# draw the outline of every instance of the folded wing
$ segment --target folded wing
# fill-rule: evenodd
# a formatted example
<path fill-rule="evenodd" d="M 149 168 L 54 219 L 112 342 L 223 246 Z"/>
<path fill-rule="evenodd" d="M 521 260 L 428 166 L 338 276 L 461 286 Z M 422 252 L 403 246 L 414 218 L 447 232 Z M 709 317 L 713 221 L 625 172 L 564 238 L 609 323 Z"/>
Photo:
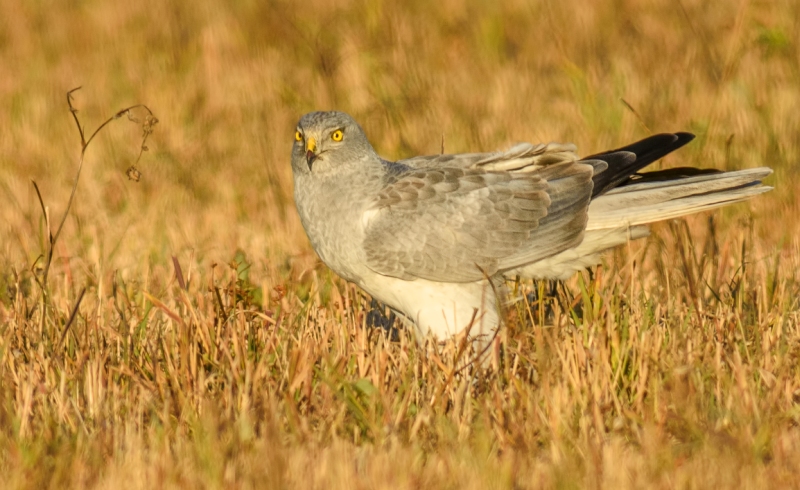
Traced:
<path fill-rule="evenodd" d="M 487 171 L 484 165 L 502 163 L 502 159 L 489 162 L 483 157 L 462 168 L 441 163 L 436 167 L 412 169 L 395 176 L 363 216 L 366 233 L 363 245 L 367 263 L 376 272 L 405 279 L 422 278 L 435 281 L 468 282 L 495 275 L 499 271 L 555 254 L 579 243 L 586 224 L 588 203 L 591 195 L 593 166 L 571 161 L 562 161 L 525 171 Z M 408 160 L 397 163 L 411 167 Z"/>

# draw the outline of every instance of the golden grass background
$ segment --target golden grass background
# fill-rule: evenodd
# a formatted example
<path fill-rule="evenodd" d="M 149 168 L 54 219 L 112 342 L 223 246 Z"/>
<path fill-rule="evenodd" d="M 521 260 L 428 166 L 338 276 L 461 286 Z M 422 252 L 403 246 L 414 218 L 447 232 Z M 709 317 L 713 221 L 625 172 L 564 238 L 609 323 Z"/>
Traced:
<path fill-rule="evenodd" d="M 291 488 L 788 487 L 800 485 L 800 344 L 797 164 L 800 153 L 800 7 L 794 0 L 707 2 L 697 0 L 492 2 L 277 1 L 265 2 L 0 2 L 0 407 L 0 484 L 10 488 L 70 487 Z M 653 237 L 610 255 L 602 268 L 568 282 L 557 297 L 516 304 L 491 355 L 490 370 L 453 372 L 459 360 L 451 348 L 418 347 L 406 333 L 396 342 L 364 324 L 370 301 L 319 264 L 294 213 L 289 155 L 296 120 L 308 110 L 345 109 L 359 120 L 379 153 L 390 158 L 440 152 L 492 150 L 520 140 L 575 142 L 585 155 L 658 132 L 690 130 L 699 138 L 663 163 L 734 169 L 771 165 L 775 190 L 754 201 L 654 229 Z M 45 316 L 37 283 L 48 230 L 31 181 L 37 181 L 54 224 L 64 214 L 81 144 L 66 103 L 66 92 L 79 85 L 75 105 L 88 132 L 124 106 L 146 103 L 160 120 L 141 161 L 142 180 L 133 184 L 124 174 L 139 152 L 140 128 L 122 118 L 106 128 L 89 149 L 74 204 L 57 243 Z M 546 285 L 521 284 L 522 293 L 542 292 Z M 68 320 L 83 287 L 87 289 L 73 322 Z M 180 265 L 185 288 L 176 277 L 173 255 Z"/>

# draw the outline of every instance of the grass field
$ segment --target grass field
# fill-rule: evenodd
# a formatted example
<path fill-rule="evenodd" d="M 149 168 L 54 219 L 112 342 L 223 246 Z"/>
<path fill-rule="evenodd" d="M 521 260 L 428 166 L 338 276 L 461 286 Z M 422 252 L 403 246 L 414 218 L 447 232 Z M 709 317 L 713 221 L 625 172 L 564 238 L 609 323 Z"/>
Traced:
<path fill-rule="evenodd" d="M 60 2 L 0 0 L 0 381 L 0 487 L 7 488 L 704 488 L 800 487 L 800 166 L 800 4 L 793 0 L 643 0 L 464 2 L 380 1 Z M 515 286 L 532 301 L 515 304 L 491 352 L 487 370 L 456 370 L 467 356 L 455 346 L 418 346 L 406 331 L 396 340 L 365 323 L 371 300 L 322 266 L 306 239 L 294 208 L 289 157 L 296 121 L 305 111 L 343 109 L 359 119 L 379 153 L 387 157 L 497 149 L 518 141 L 575 142 L 584 154 L 615 147 L 656 132 L 687 130 L 699 135 L 694 142 L 658 165 L 736 169 L 771 165 L 773 191 L 743 205 L 655 226 L 651 237 L 610 254 L 603 265 L 569 281 L 549 296 L 550 284 L 522 283 Z M 73 102 L 88 133 L 122 108 L 145 103 L 159 119 L 139 161 L 144 111 L 112 121 L 89 146 L 75 196 L 45 275 L 49 239 L 65 213 L 82 147 L 65 93 L 79 85 Z M 133 164 L 142 174 L 138 183 L 125 175 Z M 31 181 L 40 189 L 46 217 Z"/>

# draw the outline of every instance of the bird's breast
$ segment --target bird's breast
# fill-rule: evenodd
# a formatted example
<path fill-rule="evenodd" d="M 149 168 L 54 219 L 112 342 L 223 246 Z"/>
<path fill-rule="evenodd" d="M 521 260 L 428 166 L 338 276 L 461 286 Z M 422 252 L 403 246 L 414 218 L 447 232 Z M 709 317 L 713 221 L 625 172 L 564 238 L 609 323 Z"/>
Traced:
<path fill-rule="evenodd" d="M 297 179 L 295 183 L 295 201 L 303 226 L 314 249 L 326 265 L 349 281 L 359 282 L 363 274 L 365 260 L 363 254 L 364 227 L 361 219 L 366 205 L 360 194 L 354 194 L 352 188 L 332 183 L 321 185 L 308 179 Z"/>

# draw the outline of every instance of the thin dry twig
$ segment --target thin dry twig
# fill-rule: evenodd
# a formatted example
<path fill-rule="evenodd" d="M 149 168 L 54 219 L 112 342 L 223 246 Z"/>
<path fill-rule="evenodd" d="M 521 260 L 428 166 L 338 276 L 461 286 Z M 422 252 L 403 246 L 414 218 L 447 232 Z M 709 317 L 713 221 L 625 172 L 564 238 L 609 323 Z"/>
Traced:
<path fill-rule="evenodd" d="M 648 133 L 652 134 L 653 132 L 645 122 L 638 112 L 628 101 L 621 97 L 619 99 L 631 112 L 642 126 Z"/>
<path fill-rule="evenodd" d="M 122 109 L 106 120 L 87 138 L 83 127 L 77 115 L 78 111 L 73 104 L 73 93 L 81 89 L 80 86 L 67 92 L 66 98 L 69 109 L 78 130 L 81 142 L 81 151 L 78 165 L 67 204 L 55 233 L 52 232 L 49 215 L 37 183 L 32 181 L 46 222 L 48 237 L 47 249 L 44 255 L 45 261 L 40 279 L 34 274 L 37 283 L 42 291 L 42 323 L 46 315 L 47 303 L 47 284 L 54 251 L 55 245 L 62 231 L 74 200 L 85 158 L 86 150 L 93 140 L 108 124 L 124 115 L 128 116 L 129 120 L 142 124 L 143 131 L 142 140 L 136 162 L 137 164 L 144 151 L 148 150 L 146 143 L 158 120 L 147 106 L 139 104 Z M 143 122 L 133 117 L 132 111 L 142 107 L 147 113 Z M 131 169 L 127 171 L 130 175 Z M 135 170 L 135 166 L 130 167 Z"/>
<path fill-rule="evenodd" d="M 68 332 L 77 314 L 80 305 L 85 293 L 86 289 L 84 286 L 81 290 L 67 322 L 65 326 L 56 347 L 60 347 L 63 343 Z"/>

